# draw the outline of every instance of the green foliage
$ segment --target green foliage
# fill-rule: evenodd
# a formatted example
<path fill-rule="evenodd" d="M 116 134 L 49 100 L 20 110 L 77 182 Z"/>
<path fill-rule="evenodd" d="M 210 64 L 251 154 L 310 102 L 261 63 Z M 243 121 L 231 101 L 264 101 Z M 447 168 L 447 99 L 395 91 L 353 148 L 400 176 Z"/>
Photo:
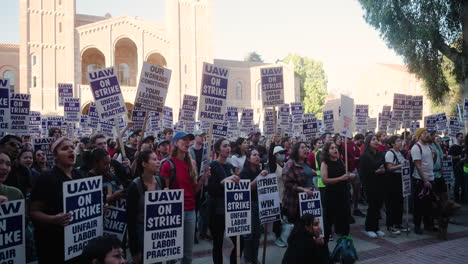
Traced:
<path fill-rule="evenodd" d="M 444 72 L 444 56 L 448 58 L 453 64 L 451 72 L 457 82 L 462 83 L 467 77 L 467 71 L 464 66 L 468 61 L 462 47 L 466 45 L 467 40 L 463 39 L 462 30 L 463 12 L 463 0 L 383 0 L 358 0 L 365 12 L 364 19 L 380 32 L 382 38 L 386 41 L 388 46 L 396 51 L 396 53 L 403 56 L 410 71 L 414 73 L 424 80 L 427 88 L 428 96 L 437 104 L 444 103 L 444 97 L 456 91 L 451 91 L 451 87 Z M 456 85 L 453 89 L 460 89 Z"/>
<path fill-rule="evenodd" d="M 254 51 L 251 52 L 250 52 L 244 57 L 244 61 L 254 62 L 258 62 L 262 63 L 264 62 L 261 56 L 262 55 L 260 55 Z"/>
<path fill-rule="evenodd" d="M 324 105 L 327 92 L 327 77 L 323 68 L 322 62 L 307 57 L 303 57 L 298 54 L 290 54 L 282 60 L 285 63 L 293 63 L 296 76 L 300 78 L 300 86 L 301 102 L 304 104 L 304 113 L 315 113 L 320 119 L 322 116 L 322 106 Z"/>

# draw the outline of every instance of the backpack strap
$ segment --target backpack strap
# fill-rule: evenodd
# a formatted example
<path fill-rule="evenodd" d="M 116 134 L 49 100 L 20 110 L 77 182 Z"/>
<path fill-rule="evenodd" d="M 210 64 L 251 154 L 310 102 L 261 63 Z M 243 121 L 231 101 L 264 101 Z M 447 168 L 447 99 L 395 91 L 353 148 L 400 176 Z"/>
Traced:
<path fill-rule="evenodd" d="M 400 163 L 398 160 L 396 152 L 392 149 L 388 150 L 393 153 L 394 157 L 393 162 L 394 164 L 399 165 Z"/>
<path fill-rule="evenodd" d="M 174 163 L 171 157 L 169 157 L 164 159 L 163 159 L 160 166 L 162 167 L 162 165 L 166 162 L 168 162 L 170 166 L 170 172 L 169 185 L 165 187 L 171 188 L 169 187 L 175 182 L 176 178 L 176 168 Z"/>

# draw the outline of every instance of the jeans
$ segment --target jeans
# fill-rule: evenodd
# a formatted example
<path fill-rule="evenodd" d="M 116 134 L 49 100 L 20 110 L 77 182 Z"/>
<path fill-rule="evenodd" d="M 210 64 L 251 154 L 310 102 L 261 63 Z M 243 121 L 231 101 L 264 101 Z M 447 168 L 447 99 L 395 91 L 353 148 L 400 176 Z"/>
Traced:
<path fill-rule="evenodd" d="M 251 225 L 252 229 L 251 234 L 243 235 L 244 241 L 244 262 L 258 263 L 258 255 L 261 233 L 261 228 L 260 224 L 259 215 L 258 201 L 251 201 Z"/>
<path fill-rule="evenodd" d="M 199 209 L 198 226 L 198 231 L 200 235 L 207 235 L 207 231 L 209 224 L 209 220 L 207 204 L 206 198 L 201 205 Z M 207 195 L 204 196 L 207 197 Z"/>
<path fill-rule="evenodd" d="M 196 217 L 195 211 L 185 211 L 184 214 L 184 221 L 183 225 L 184 235 L 184 242 L 183 257 L 180 263 L 184 264 L 188 264 L 192 263 L 193 255 L 194 238 Z M 175 260 L 174 260 L 166 262 L 172 264 L 178 262 Z"/>

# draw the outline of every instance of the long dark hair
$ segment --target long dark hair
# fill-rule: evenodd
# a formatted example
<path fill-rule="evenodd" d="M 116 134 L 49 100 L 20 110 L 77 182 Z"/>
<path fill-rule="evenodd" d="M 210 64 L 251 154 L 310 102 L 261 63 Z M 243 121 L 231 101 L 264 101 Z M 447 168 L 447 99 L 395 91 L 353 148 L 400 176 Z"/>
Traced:
<path fill-rule="evenodd" d="M 369 152 L 373 154 L 377 153 L 376 152 L 376 149 L 372 149 L 370 146 L 370 143 L 372 139 L 376 135 L 368 135 L 365 139 L 364 148 L 364 152 Z"/>
<path fill-rule="evenodd" d="M 321 161 L 328 163 L 331 160 L 329 152 L 331 145 L 333 144 L 337 145 L 333 142 L 327 142 L 322 149 L 321 154 L 321 158 L 320 156 Z M 320 167 L 320 164 L 319 165 Z"/>
<path fill-rule="evenodd" d="M 296 239 L 298 235 L 302 234 L 306 234 L 310 233 L 306 230 L 306 226 L 308 226 L 313 225 L 315 218 L 316 217 L 310 214 L 305 214 L 300 218 L 296 221 L 293 229 L 288 239 L 288 243 L 290 243 Z"/>
<path fill-rule="evenodd" d="M 144 170 L 143 166 L 143 162 L 148 162 L 150 157 L 152 153 L 155 153 L 151 150 L 146 150 L 141 152 L 140 152 L 137 158 L 137 165 L 136 167 L 135 176 L 142 176 Z"/>
<path fill-rule="evenodd" d="M 217 158 L 218 156 L 219 158 L 219 153 L 222 142 L 226 140 L 226 141 L 230 142 L 225 138 L 221 138 L 219 139 L 214 143 L 214 147 L 213 147 Z"/>
<path fill-rule="evenodd" d="M 111 155 L 105 150 L 100 148 L 95 148 L 91 151 L 91 155 L 93 164 L 93 168 L 96 169 L 97 164 L 106 157 Z"/>
<path fill-rule="evenodd" d="M 250 159 L 253 152 L 253 151 L 257 151 L 258 154 L 260 152 L 255 148 L 253 148 L 249 150 L 246 155 L 246 159 L 244 165 L 243 169 L 244 168 L 249 168 L 250 170 L 251 164 Z M 260 170 L 260 167 L 259 168 Z"/>
<path fill-rule="evenodd" d="M 301 141 L 297 141 L 293 146 L 291 150 L 291 153 L 289 157 L 290 159 L 296 161 L 296 163 L 299 159 L 299 151 L 301 144 L 304 144 L 305 146 L 305 143 Z"/>
<path fill-rule="evenodd" d="M 242 143 L 248 139 L 242 138 L 244 137 L 239 137 L 235 142 L 235 147 L 233 151 L 235 155 L 239 156 L 240 157 L 242 156 L 241 147 Z"/>

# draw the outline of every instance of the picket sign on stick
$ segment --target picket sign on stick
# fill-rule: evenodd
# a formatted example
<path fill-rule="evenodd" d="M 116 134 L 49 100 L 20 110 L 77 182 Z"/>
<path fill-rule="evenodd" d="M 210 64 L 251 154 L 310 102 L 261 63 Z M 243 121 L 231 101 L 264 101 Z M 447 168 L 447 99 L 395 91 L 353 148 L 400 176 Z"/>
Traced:
<path fill-rule="evenodd" d="M 208 156 L 207 154 L 208 164 L 211 159 L 212 151 L 211 152 L 212 144 L 213 124 L 213 123 L 209 122 L 209 130 L 208 137 L 205 139 L 208 140 L 207 150 Z M 203 196 L 204 190 L 204 183 L 201 187 L 200 192 L 200 200 Z M 200 174 L 203 174 L 205 171 L 200 171 Z M 205 167 L 205 170 L 208 168 L 209 167 Z M 199 175 L 201 176 L 203 175 Z"/>
<path fill-rule="evenodd" d="M 143 142 L 141 141 L 144 139 L 144 135 L 146 130 L 147 123 L 149 119 L 149 112 L 147 109 L 145 112 L 145 117 L 143 123 L 143 127 L 141 133 L 140 133 L 142 136 L 138 144 L 138 148 L 137 146 L 138 151 L 141 151 L 141 147 Z"/>
<path fill-rule="evenodd" d="M 122 158 L 123 160 L 126 156 L 125 149 L 122 138 L 120 134 L 119 122 L 118 118 L 116 118 L 114 119 L 117 135 L 117 142 L 120 147 L 121 152 L 122 156 Z"/>

